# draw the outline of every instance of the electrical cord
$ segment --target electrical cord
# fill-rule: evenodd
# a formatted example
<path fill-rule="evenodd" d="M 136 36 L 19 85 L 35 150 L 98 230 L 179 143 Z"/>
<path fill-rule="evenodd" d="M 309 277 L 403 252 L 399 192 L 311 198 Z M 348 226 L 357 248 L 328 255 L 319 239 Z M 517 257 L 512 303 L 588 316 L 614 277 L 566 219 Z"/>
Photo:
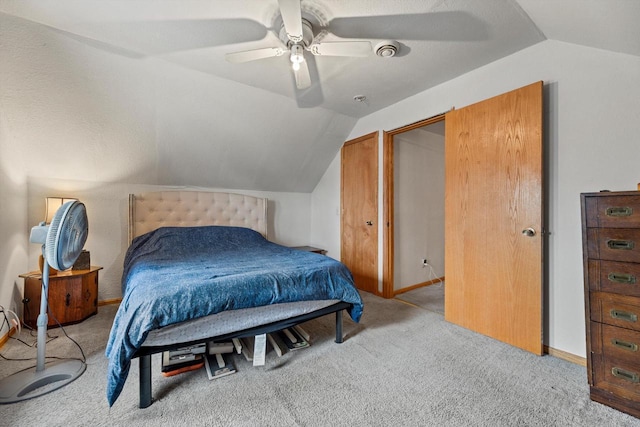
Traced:
<path fill-rule="evenodd" d="M 1 354 L 0 353 L 0 358 L 7 361 L 32 361 L 37 359 L 36 357 L 28 358 L 9 358 Z M 57 356 L 45 356 L 45 359 L 67 360 L 82 360 L 78 358 L 59 357 Z"/>
<path fill-rule="evenodd" d="M 29 307 L 29 298 L 26 297 L 22 299 L 23 307 L 23 313 L 25 317 L 30 319 L 32 318 Z M 28 328 L 32 330 L 34 329 L 25 324 L 25 326 L 30 327 Z"/>
<path fill-rule="evenodd" d="M 19 335 L 21 331 L 21 324 L 19 316 L 13 311 L 9 309 L 5 309 L 4 307 L 0 305 L 0 310 L 3 314 L 4 318 L 2 326 L 0 328 L 1 331 L 6 323 L 9 328 L 13 327 L 17 327 L 16 328 Z M 14 317 L 11 321 L 7 316 L 8 314 Z"/>
<path fill-rule="evenodd" d="M 3 315 L 3 322 L 0 327 L 0 331 L 6 325 L 10 326 L 11 324 L 7 316 L 8 312 L 12 313 L 17 319 L 17 315 L 13 311 L 7 310 L 2 306 L 0 306 L 0 311 Z M 0 358 L 10 361 L 36 360 L 35 358 L 25 359 L 21 359 L 8 358 L 0 353 Z M 27 346 L 32 347 L 37 343 L 30 344 L 22 340 L 22 339 L 11 336 L 10 338 L 18 341 Z"/>
<path fill-rule="evenodd" d="M 22 299 L 23 305 L 24 317 L 27 318 L 32 319 L 32 317 L 30 313 L 29 304 L 29 299 L 27 298 Z M 23 329 L 28 329 L 31 337 L 35 337 L 34 333 L 37 333 L 36 329 L 35 329 L 28 324 L 27 323 L 23 323 Z M 59 336 L 52 336 L 49 334 L 49 330 L 47 330 L 47 336 L 49 339 L 49 341 L 58 337 Z M 32 346 L 34 345 L 29 345 Z"/>
<path fill-rule="evenodd" d="M 429 270 L 428 279 L 430 279 L 434 282 L 437 280 L 439 283 L 435 286 L 439 287 L 443 285 L 443 281 L 439 279 L 434 270 L 431 264 L 425 262 L 424 264 L 423 262 L 423 266 L 428 266 Z"/>
<path fill-rule="evenodd" d="M 86 357 L 82 348 L 80 344 L 75 340 L 69 336 L 64 328 L 60 323 L 56 317 L 48 307 L 48 312 L 53 318 L 58 326 L 65 336 L 67 338 L 75 344 L 79 350 L 82 356 L 82 358 L 81 359 L 73 358 L 74 359 L 80 360 L 84 363 L 86 363 Z M 48 304 L 47 305 L 49 308 Z"/>
<path fill-rule="evenodd" d="M 86 363 L 86 357 L 82 348 L 78 342 L 69 336 L 64 328 L 58 320 L 54 313 L 51 310 L 48 299 L 48 295 L 44 293 L 44 289 L 40 294 L 45 296 L 47 304 L 47 312 L 53 319 L 65 336 L 67 338 L 77 346 L 80 351 L 82 358 L 81 359 L 73 358 L 66 358 L 69 359 L 73 359 L 80 360 L 84 363 Z M 43 287 L 44 288 L 44 284 Z"/>
<path fill-rule="evenodd" d="M 4 315 L 4 319 L 2 323 L 2 325 L 0 325 L 0 331 L 3 330 L 3 329 L 6 323 L 8 325 L 9 323 L 5 313 L 4 314 L 4 310 L 2 311 Z"/>
<path fill-rule="evenodd" d="M 41 297 L 44 296 L 47 302 L 47 314 L 52 317 L 57 325 L 63 333 L 70 341 L 74 343 L 79 350 L 83 358 L 49 356 L 45 356 L 45 359 L 70 360 L 79 360 L 86 364 L 86 356 L 81 346 L 77 341 L 70 337 L 55 315 L 51 310 L 48 299 L 48 295 L 44 291 L 44 283 L 42 287 Z M 16 313 L 10 310 L 5 310 L 4 307 L 0 306 L 0 310 L 3 314 L 4 318 L 0 331 L 4 327 L 5 323 L 9 325 L 12 324 L 7 317 L 7 312 L 11 313 L 14 316 L 17 323 L 18 335 L 19 335 L 22 329 L 20 320 Z M 38 358 L 8 358 L 0 353 L 0 358 L 9 361 L 24 361 L 35 360 Z M 30 344 L 19 338 L 9 337 L 29 347 L 37 347 L 37 341 Z M 47 337 L 46 344 L 60 336 L 50 336 L 47 329 Z M 30 335 L 33 337 L 34 328 L 31 327 L 25 324 L 25 327 L 29 329 Z M 23 301 L 26 308 L 27 303 Z"/>

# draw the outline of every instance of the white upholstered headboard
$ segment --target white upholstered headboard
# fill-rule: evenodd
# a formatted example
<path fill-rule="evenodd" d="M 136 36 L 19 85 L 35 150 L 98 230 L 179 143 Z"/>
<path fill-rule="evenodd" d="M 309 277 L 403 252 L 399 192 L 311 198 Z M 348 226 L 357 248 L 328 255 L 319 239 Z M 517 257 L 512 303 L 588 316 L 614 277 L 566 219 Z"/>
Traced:
<path fill-rule="evenodd" d="M 184 191 L 163 191 L 129 195 L 129 243 L 136 237 L 163 226 L 192 226 L 213 225 L 245 227 L 260 232 L 266 239 L 267 235 L 267 199 L 238 194 L 218 192 Z"/>

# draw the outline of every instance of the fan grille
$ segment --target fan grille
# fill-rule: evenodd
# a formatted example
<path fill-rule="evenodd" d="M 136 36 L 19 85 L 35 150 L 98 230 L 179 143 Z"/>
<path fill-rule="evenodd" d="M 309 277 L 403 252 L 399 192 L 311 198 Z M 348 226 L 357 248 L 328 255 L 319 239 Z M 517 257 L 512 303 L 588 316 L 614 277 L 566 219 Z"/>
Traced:
<path fill-rule="evenodd" d="M 62 205 L 55 214 L 48 231 L 45 246 L 45 256 L 49 265 L 57 270 L 65 270 L 73 266 L 84 246 L 88 235 L 88 221 L 84 204 L 77 201 L 71 201 Z"/>

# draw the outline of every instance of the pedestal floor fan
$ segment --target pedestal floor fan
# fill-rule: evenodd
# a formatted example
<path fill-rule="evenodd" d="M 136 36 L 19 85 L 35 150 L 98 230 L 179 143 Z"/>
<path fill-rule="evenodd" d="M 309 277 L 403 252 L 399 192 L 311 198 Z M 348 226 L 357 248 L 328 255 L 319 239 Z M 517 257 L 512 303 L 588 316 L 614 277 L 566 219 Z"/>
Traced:
<path fill-rule="evenodd" d="M 50 225 L 41 224 L 32 228 L 29 242 L 42 244 L 44 263 L 42 273 L 42 288 L 40 308 L 40 313 L 37 319 L 37 362 L 36 366 L 18 372 L 10 376 L 0 380 L 0 403 L 12 403 L 40 396 L 58 389 L 75 380 L 85 371 L 86 365 L 83 361 L 75 359 L 67 359 L 45 365 L 45 353 L 48 318 L 47 313 L 47 301 L 49 286 L 49 266 L 61 271 L 72 267 L 82 251 L 88 235 L 88 223 L 85 206 L 80 201 L 71 201 L 62 205 L 56 212 Z"/>

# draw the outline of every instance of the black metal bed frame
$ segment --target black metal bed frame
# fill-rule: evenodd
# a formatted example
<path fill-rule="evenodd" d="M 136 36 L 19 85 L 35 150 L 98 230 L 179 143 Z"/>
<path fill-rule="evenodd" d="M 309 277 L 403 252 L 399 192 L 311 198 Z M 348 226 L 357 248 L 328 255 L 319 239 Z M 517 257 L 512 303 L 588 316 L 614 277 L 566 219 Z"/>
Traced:
<path fill-rule="evenodd" d="M 201 340 L 177 343 L 164 346 L 143 346 L 134 354 L 134 358 L 139 358 L 139 408 L 144 408 L 149 407 L 152 403 L 151 370 L 151 358 L 152 354 L 168 351 L 204 342 L 228 340 L 234 338 L 241 338 L 254 336 L 269 333 L 288 328 L 307 321 L 333 313 L 336 315 L 336 336 L 335 343 L 343 343 L 342 320 L 342 311 L 351 308 L 352 304 L 345 302 L 339 302 L 315 311 L 279 321 L 242 330 Z"/>

